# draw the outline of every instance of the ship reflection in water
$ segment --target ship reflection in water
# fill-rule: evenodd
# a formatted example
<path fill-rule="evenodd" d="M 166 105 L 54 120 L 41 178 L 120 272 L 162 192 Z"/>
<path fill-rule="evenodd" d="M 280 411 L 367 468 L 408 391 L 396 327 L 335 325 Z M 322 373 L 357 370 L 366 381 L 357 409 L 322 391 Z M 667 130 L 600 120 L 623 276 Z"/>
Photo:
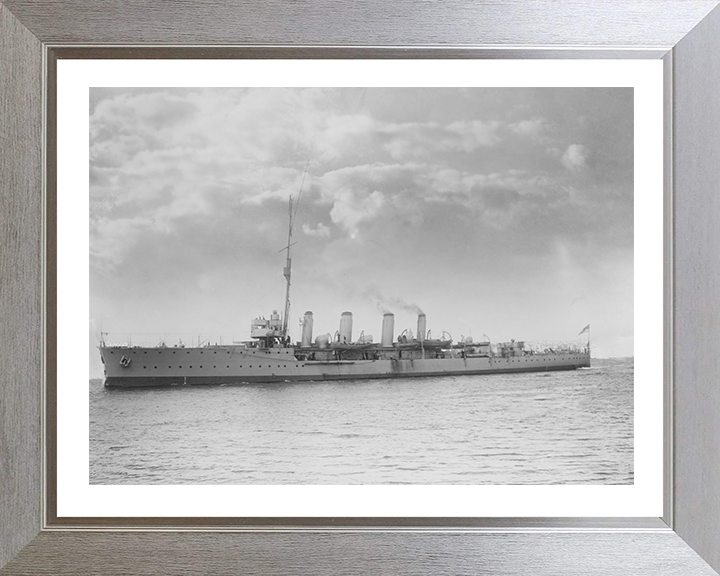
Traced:
<path fill-rule="evenodd" d="M 593 360 L 593 368 L 551 373 L 517 373 L 431 377 L 415 379 L 380 379 L 238 385 L 118 389 L 104 388 L 101 379 L 90 382 L 90 481 L 94 484 L 616 484 L 633 484 L 633 359 Z"/>

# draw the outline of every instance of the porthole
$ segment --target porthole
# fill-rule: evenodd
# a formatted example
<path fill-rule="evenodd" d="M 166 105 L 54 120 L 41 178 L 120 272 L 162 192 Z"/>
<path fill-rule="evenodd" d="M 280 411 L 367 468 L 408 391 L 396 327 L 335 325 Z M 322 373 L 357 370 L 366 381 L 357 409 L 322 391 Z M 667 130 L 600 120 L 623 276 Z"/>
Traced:
<path fill-rule="evenodd" d="M 189 369 L 192 369 L 194 367 L 190 366 L 189 365 Z"/>

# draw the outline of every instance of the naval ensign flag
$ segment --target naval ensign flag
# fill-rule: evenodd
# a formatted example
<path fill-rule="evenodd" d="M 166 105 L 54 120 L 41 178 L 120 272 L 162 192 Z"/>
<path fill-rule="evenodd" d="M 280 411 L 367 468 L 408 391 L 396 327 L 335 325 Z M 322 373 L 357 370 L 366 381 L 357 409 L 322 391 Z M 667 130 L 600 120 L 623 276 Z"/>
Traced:
<path fill-rule="evenodd" d="M 590 327 L 589 323 L 588 325 L 584 327 L 580 333 L 577 335 L 581 335 L 587 332 L 589 332 L 590 328 Z"/>

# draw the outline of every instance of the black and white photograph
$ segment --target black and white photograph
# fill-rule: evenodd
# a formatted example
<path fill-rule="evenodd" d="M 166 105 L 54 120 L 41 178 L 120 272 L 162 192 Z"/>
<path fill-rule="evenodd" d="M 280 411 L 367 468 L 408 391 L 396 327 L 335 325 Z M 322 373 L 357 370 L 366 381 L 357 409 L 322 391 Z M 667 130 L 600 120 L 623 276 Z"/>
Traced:
<path fill-rule="evenodd" d="M 628 87 L 396 88 L 90 88 L 89 318 L 90 485 L 634 485 L 634 91 Z"/>

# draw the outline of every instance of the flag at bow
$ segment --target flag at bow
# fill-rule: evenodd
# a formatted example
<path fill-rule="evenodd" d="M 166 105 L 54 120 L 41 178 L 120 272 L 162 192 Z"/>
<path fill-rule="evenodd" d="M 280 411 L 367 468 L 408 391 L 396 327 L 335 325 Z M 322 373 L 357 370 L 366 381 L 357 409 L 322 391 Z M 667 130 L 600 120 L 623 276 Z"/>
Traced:
<path fill-rule="evenodd" d="M 580 333 L 578 334 L 579 336 L 584 334 L 590 331 L 590 327 L 589 323 L 588 325 L 584 327 Z"/>

